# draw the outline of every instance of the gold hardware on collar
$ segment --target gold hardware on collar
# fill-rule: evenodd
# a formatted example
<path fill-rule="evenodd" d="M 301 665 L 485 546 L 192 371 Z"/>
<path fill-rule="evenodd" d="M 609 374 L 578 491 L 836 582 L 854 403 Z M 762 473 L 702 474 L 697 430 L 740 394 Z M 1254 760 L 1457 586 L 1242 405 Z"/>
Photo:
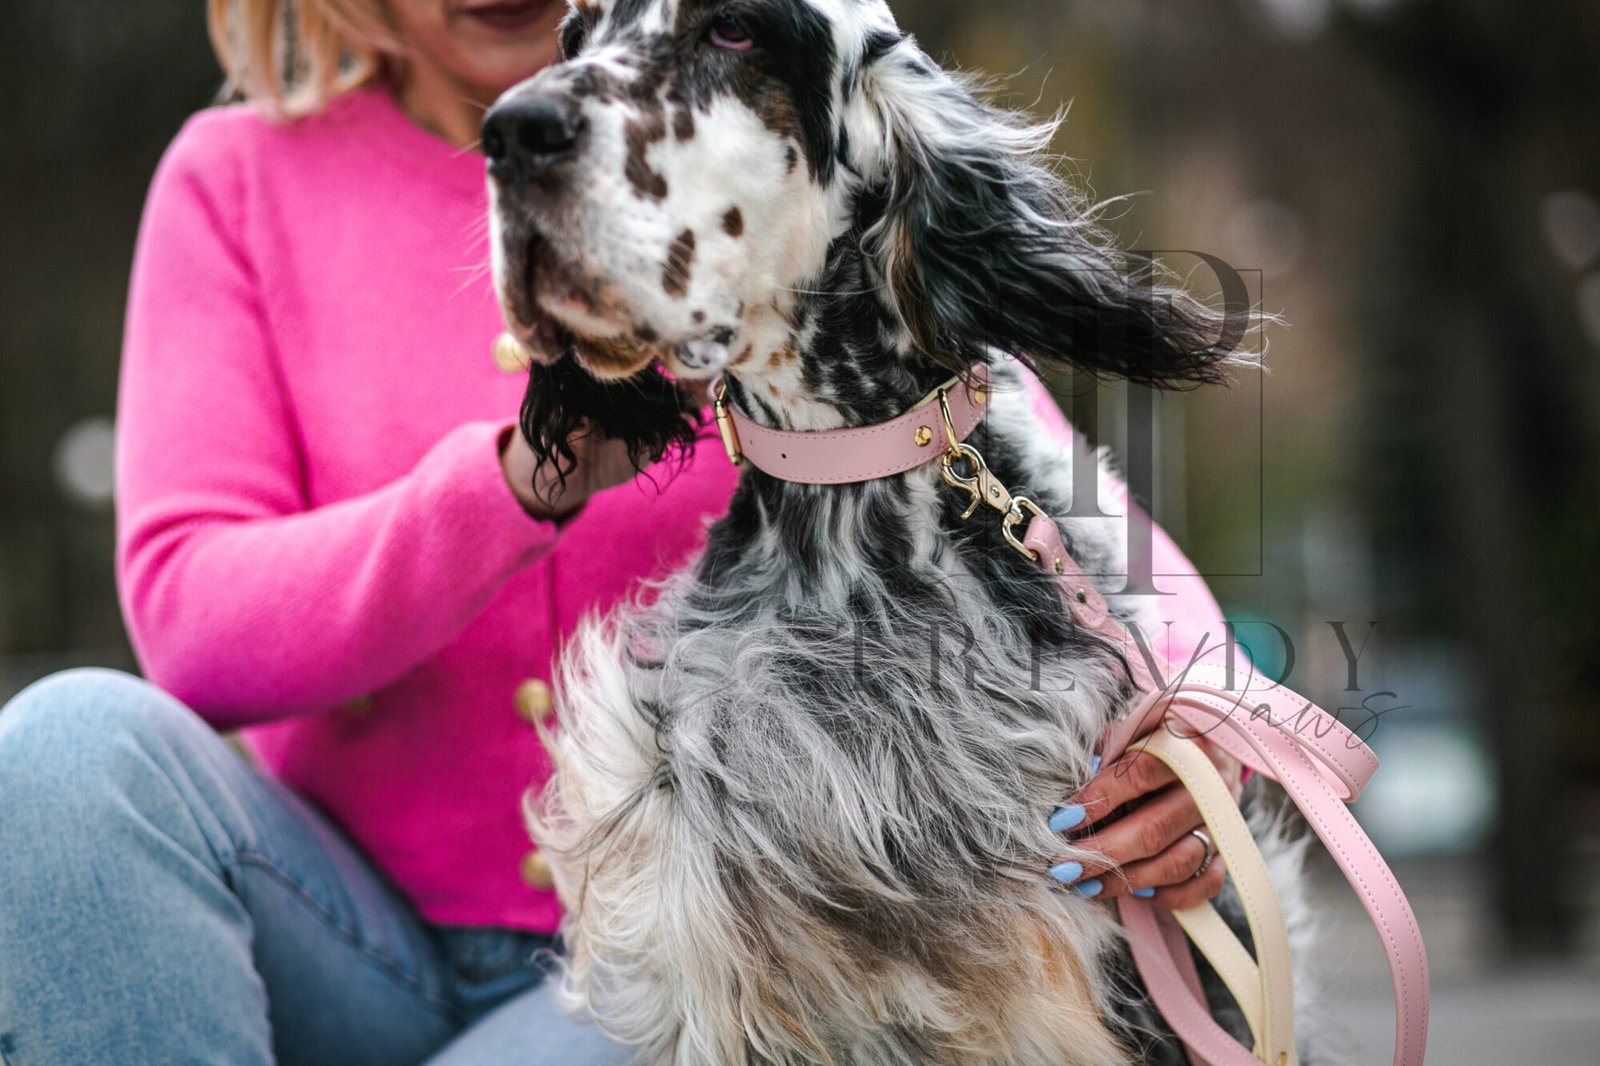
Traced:
<path fill-rule="evenodd" d="M 731 465 L 738 466 L 744 461 L 736 430 L 726 400 L 726 379 L 719 377 L 714 390 L 713 400 L 714 414 L 720 437 Z"/>
<path fill-rule="evenodd" d="M 914 441 L 918 447 L 925 447 L 932 441 L 932 434 L 930 428 L 925 425 L 917 426 L 914 436 Z"/>
<path fill-rule="evenodd" d="M 1002 519 L 1002 534 L 1009 544 L 1031 561 L 1037 562 L 1038 553 L 1025 545 L 1014 533 L 1014 527 L 1024 520 L 1024 509 L 1036 517 L 1047 517 L 1040 508 L 1025 496 L 1014 496 L 1011 507 Z"/>
<path fill-rule="evenodd" d="M 1015 527 L 1023 522 L 1026 512 L 1039 517 L 1046 517 L 1043 511 L 1027 497 L 1013 494 L 987 467 L 980 453 L 971 445 L 957 442 L 941 459 L 941 473 L 946 483 L 969 494 L 968 504 L 959 517 L 969 519 L 981 502 L 1002 514 L 1001 530 L 1005 541 L 1031 561 L 1038 561 L 1037 552 L 1023 544 L 1015 535 Z M 971 465 L 970 473 L 964 474 L 957 471 L 955 464 L 964 460 Z M 941 404 L 945 400 L 941 392 Z"/>
<path fill-rule="evenodd" d="M 937 394 L 944 427 L 950 447 L 946 457 L 947 467 L 949 459 L 958 455 L 962 445 L 953 423 L 953 418 L 948 404 L 947 393 L 950 386 L 955 383 L 953 379 L 937 389 Z M 978 461 L 982 466 L 981 457 Z M 974 450 L 973 455 L 978 455 Z"/>
<path fill-rule="evenodd" d="M 920 398 L 908 410 L 919 408 L 930 403 L 939 396 L 940 392 L 947 392 L 962 383 L 962 376 L 958 373 L 932 388 Z M 973 388 L 970 394 L 973 402 L 981 406 L 986 402 L 987 396 L 985 386 L 981 384 Z"/>
<path fill-rule="evenodd" d="M 969 493 L 969 503 L 960 516 L 964 520 L 969 519 L 981 502 L 1003 513 L 1011 510 L 1012 498 L 1010 492 L 988 469 L 980 453 L 970 445 L 958 443 L 941 459 L 942 474 L 946 483 Z M 955 470 L 955 463 L 962 460 L 972 463 L 971 475 L 962 475 Z"/>

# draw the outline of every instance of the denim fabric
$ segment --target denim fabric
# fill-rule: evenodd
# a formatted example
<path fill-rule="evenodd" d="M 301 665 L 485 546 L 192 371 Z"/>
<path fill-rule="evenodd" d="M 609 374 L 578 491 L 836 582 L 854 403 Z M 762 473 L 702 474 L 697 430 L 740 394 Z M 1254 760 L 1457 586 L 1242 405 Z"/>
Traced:
<path fill-rule="evenodd" d="M 93 1066 L 100 1063 L 386 1066 L 402 1064 L 620 1066 L 630 1057 L 593 1028 L 562 1017 L 543 981 L 555 946 L 549 937 L 519 930 L 432 926 L 315 807 L 240 758 L 213 729 L 180 702 L 142 680 L 114 670 L 81 667 L 42 678 L 0 709 L 0 1062 L 8 1066 Z"/>

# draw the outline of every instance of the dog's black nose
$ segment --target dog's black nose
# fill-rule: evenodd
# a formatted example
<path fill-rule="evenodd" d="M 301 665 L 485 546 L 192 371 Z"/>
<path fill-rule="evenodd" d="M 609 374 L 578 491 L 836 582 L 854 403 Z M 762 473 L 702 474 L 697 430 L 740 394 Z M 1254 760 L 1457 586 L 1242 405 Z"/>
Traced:
<path fill-rule="evenodd" d="M 482 129 L 482 145 L 492 171 L 497 176 L 531 175 L 575 155 L 585 123 L 575 102 L 564 94 L 518 95 L 494 105 L 485 117 Z"/>

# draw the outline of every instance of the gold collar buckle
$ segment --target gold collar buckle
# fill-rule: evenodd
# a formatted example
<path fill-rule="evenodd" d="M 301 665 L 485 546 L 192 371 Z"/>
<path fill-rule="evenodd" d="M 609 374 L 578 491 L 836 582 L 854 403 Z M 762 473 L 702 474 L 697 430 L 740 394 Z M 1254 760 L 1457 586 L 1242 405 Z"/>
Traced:
<path fill-rule="evenodd" d="M 727 386 L 725 377 L 719 376 L 713 389 L 713 401 L 714 415 L 720 437 L 730 463 L 735 466 L 742 465 L 743 457 L 736 429 L 726 399 Z"/>

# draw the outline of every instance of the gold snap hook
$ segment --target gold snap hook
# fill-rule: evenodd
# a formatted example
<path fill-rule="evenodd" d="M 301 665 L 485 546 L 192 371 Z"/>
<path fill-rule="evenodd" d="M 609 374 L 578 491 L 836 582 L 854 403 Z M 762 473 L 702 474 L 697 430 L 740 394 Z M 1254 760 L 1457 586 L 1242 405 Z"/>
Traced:
<path fill-rule="evenodd" d="M 1035 550 L 1026 546 L 1014 533 L 1014 528 L 1023 521 L 1025 511 L 1036 517 L 1048 517 L 1038 506 L 1025 496 L 1018 495 L 1011 498 L 1002 521 L 1002 534 L 1007 543 L 1031 561 L 1037 562 L 1039 557 Z"/>
<path fill-rule="evenodd" d="M 981 472 L 986 473 L 981 456 L 969 445 L 959 444 L 941 456 L 941 474 L 947 484 L 968 493 L 969 497 L 967 507 L 959 514 L 962 520 L 969 519 L 983 500 L 981 485 Z M 969 476 L 957 473 L 954 464 L 959 459 L 967 459 L 972 464 L 972 472 Z"/>

